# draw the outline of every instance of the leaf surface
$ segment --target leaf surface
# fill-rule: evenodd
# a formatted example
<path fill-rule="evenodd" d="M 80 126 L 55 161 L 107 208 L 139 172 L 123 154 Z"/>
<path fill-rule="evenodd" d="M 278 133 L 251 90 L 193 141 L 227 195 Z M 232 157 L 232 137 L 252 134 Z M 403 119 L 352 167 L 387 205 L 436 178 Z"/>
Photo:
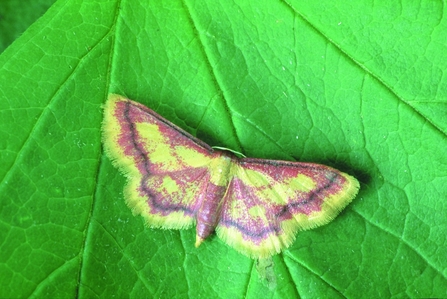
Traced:
<path fill-rule="evenodd" d="M 447 297 L 447 220 L 445 216 L 447 191 L 446 84 L 443 74 L 447 64 L 445 6 L 429 0 L 416 5 L 411 3 L 375 2 L 338 3 L 333 1 L 241 2 L 172 1 L 155 4 L 151 2 L 58 0 L 47 12 L 0 55 L 0 181 L 0 297 L 166 297 L 223 298 L 358 297 Z M 123 198 L 124 177 L 115 169 L 102 150 L 100 139 L 101 106 L 112 91 L 137 100 L 209 144 L 234 149 L 250 157 L 322 163 L 353 175 L 362 183 L 359 195 L 332 223 L 317 229 L 300 233 L 292 247 L 273 258 L 277 286 L 272 291 L 260 280 L 255 262 L 231 249 L 217 238 L 210 238 L 197 250 L 194 246 L 194 230 L 174 231 L 145 228 L 141 217 L 133 217 Z"/>

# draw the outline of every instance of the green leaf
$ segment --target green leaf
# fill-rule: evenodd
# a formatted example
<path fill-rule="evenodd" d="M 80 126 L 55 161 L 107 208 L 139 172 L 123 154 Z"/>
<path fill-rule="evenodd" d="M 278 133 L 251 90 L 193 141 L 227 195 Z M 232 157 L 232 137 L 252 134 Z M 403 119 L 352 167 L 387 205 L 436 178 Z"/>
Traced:
<path fill-rule="evenodd" d="M 224 298 L 357 297 L 447 297 L 447 200 L 446 78 L 443 74 L 447 64 L 445 7 L 439 1 L 397 2 L 275 1 L 213 1 L 103 1 L 59 0 L 0 56 L 0 253 L 0 297 L 164 297 Z M 170 231 L 146 228 L 141 217 L 134 217 L 124 202 L 122 192 L 125 179 L 103 154 L 100 137 L 101 106 L 110 92 L 122 94 L 147 105 L 168 119 L 210 144 L 233 149 L 250 157 L 295 160 L 327 164 L 357 177 L 361 182 L 360 194 L 341 215 L 324 227 L 300 233 L 292 247 L 273 258 L 276 287 L 272 290 L 259 277 L 255 262 L 231 249 L 216 237 L 208 239 L 197 250 L 194 246 L 194 230 Z"/>
<path fill-rule="evenodd" d="M 25 31 L 30 24 L 37 20 L 56 0 L 2 0 L 0 3 L 0 53 Z"/>

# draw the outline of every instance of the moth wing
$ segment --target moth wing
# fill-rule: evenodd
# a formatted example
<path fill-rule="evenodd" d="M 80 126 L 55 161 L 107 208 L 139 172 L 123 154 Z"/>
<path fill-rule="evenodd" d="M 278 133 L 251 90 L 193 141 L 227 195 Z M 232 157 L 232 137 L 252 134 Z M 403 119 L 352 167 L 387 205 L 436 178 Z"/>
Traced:
<path fill-rule="evenodd" d="M 104 120 L 102 125 L 103 141 L 106 152 L 113 162 L 127 177 L 128 181 L 124 193 L 127 205 L 131 208 L 134 214 L 142 215 L 149 226 L 155 227 L 179 229 L 191 226 L 195 220 L 195 214 L 205 194 L 210 175 L 208 166 L 213 159 L 213 149 L 203 142 L 184 131 L 143 105 L 118 95 L 110 95 L 104 107 Z"/>
<path fill-rule="evenodd" d="M 222 240 L 242 253 L 253 258 L 263 258 L 278 253 L 292 244 L 298 231 L 313 228 L 327 223 L 333 219 L 345 206 L 349 204 L 358 192 L 359 185 L 357 179 L 330 167 L 318 164 L 244 158 L 239 160 L 233 167 L 231 180 L 224 199 L 224 204 L 220 221 L 217 227 L 217 233 Z"/>

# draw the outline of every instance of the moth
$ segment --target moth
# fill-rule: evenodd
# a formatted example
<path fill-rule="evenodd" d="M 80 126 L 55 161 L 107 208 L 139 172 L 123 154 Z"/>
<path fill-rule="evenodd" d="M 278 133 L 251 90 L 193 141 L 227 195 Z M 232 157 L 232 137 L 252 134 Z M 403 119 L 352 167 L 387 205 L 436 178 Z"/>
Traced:
<path fill-rule="evenodd" d="M 141 215 L 149 227 L 169 229 L 186 229 L 196 223 L 196 248 L 214 231 L 227 245 L 252 258 L 266 258 L 278 253 L 292 244 L 298 231 L 310 229 L 329 223 L 355 197 L 359 189 L 359 183 L 354 177 L 330 167 L 320 164 L 238 157 L 229 151 L 215 149 L 173 124 L 145 106 L 119 95 L 111 94 L 104 106 L 104 117 L 102 125 L 102 139 L 105 151 L 113 163 L 127 178 L 124 195 L 127 204 L 135 215 Z"/>

